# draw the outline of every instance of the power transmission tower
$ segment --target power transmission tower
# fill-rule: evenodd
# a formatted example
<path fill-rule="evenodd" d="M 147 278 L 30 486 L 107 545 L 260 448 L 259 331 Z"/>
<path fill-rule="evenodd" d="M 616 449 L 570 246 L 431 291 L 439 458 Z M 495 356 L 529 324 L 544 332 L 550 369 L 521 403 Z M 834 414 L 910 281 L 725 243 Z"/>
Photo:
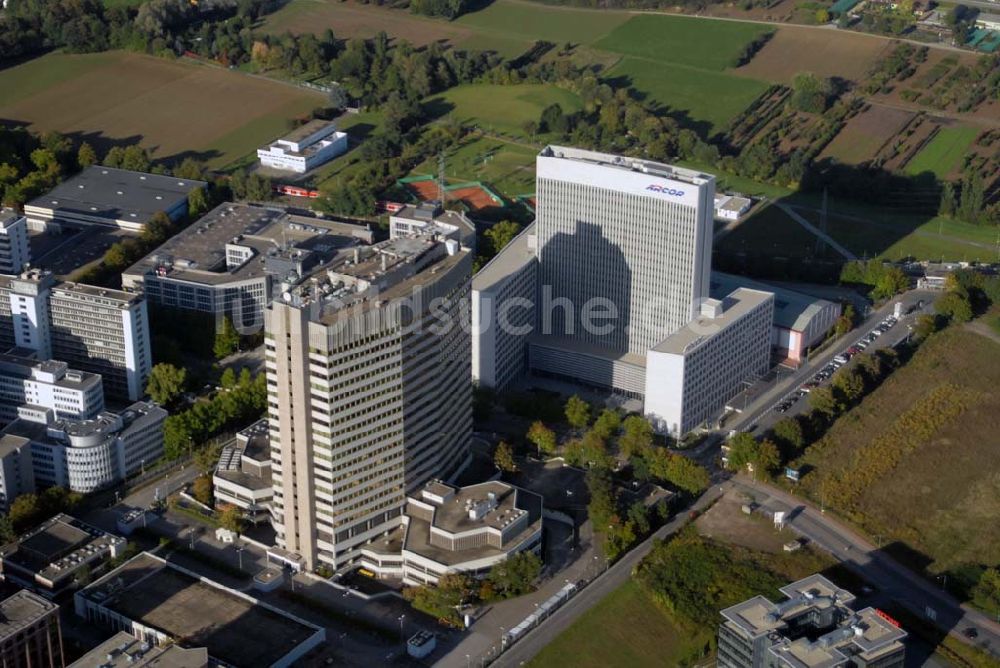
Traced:
<path fill-rule="evenodd" d="M 445 157 L 444 152 L 440 152 L 438 158 L 438 182 L 439 200 L 442 207 L 445 205 L 446 197 L 445 163 Z"/>
<path fill-rule="evenodd" d="M 824 243 L 824 237 L 828 232 L 827 197 L 828 192 L 826 188 L 824 188 L 820 215 L 820 229 L 823 236 L 817 234 L 815 250 L 815 255 L 818 257 L 823 249 Z"/>

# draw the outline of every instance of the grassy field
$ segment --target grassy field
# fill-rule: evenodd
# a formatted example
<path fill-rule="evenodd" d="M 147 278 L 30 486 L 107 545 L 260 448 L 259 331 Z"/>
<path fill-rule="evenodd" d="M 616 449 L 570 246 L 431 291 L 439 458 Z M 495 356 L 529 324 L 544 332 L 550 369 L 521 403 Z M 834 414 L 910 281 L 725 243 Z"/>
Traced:
<path fill-rule="evenodd" d="M 192 155 L 204 159 L 210 166 L 221 167 L 253 151 L 258 146 L 286 131 L 292 118 L 305 115 L 324 101 L 321 95 L 274 82 L 244 76 L 226 70 L 122 52 L 83 55 L 50 54 L 0 72 L 0 118 L 39 131 L 54 130 L 89 141 L 102 152 L 115 143 L 142 143 L 155 158 L 166 159 Z"/>
<path fill-rule="evenodd" d="M 454 24 L 474 30 L 478 35 L 505 38 L 528 42 L 536 40 L 544 40 L 556 43 L 589 44 L 605 35 L 616 27 L 626 22 L 630 16 L 629 12 L 620 11 L 576 9 L 565 7 L 549 7 L 541 4 L 496 0 L 480 10 L 466 14 L 456 20 Z M 466 48 L 480 48 L 474 40 L 461 45 Z"/>
<path fill-rule="evenodd" d="M 701 70 L 684 66 L 675 66 L 665 62 L 627 57 L 608 72 L 607 78 L 611 80 L 623 80 L 667 108 L 668 113 L 678 116 L 695 125 L 706 134 L 722 131 L 728 122 L 745 108 L 768 87 L 766 83 L 711 70 Z"/>
<path fill-rule="evenodd" d="M 534 165 L 538 150 L 531 147 L 486 137 L 478 137 L 467 140 L 459 147 L 445 156 L 445 172 L 448 179 L 455 181 L 482 181 L 488 183 L 504 194 L 511 197 L 535 192 Z M 412 170 L 412 174 L 436 174 L 438 169 L 436 158 L 430 158 Z"/>
<path fill-rule="evenodd" d="M 628 56 L 665 63 L 685 65 L 699 69 L 723 70 L 732 66 L 734 61 L 745 45 L 757 37 L 772 30 L 766 26 L 750 23 L 728 22 L 659 15 L 642 15 L 633 17 L 613 30 L 594 44 L 598 48 Z"/>
<path fill-rule="evenodd" d="M 737 71 L 747 76 L 777 83 L 790 83 L 796 74 L 803 72 L 811 72 L 819 76 L 835 76 L 854 81 L 861 80 L 874 64 L 890 48 L 888 40 L 847 31 L 826 31 L 791 25 L 781 27 L 762 49 L 754 57 L 751 62 Z"/>
<path fill-rule="evenodd" d="M 553 103 L 559 103 L 564 111 L 570 113 L 581 108 L 579 97 L 570 91 L 544 84 L 530 84 L 511 86 L 484 84 L 474 84 L 455 87 L 430 99 L 427 104 L 438 109 L 438 113 L 451 115 L 464 124 L 477 125 L 486 132 L 506 134 L 524 138 L 523 124 L 528 121 L 538 121 L 542 110 Z"/>
<path fill-rule="evenodd" d="M 873 105 L 860 114 L 850 119 L 847 124 L 821 153 L 820 158 L 830 157 L 847 164 L 858 164 L 875 158 L 882 146 L 899 133 L 914 116 L 913 112 L 877 105 Z"/>
<path fill-rule="evenodd" d="M 688 645 L 691 638 L 677 628 L 636 582 L 629 580 L 625 585 L 611 593 L 550 643 L 528 665 L 535 668 L 641 668 L 677 665 L 680 658 L 693 648 Z"/>
<path fill-rule="evenodd" d="M 897 544 L 899 553 L 913 552 L 934 573 L 968 563 L 993 564 L 1000 562 L 1000 523 L 994 521 L 1000 511 L 1000 460 L 995 455 L 995 436 L 1000 428 L 1000 395 L 995 391 L 1000 379 L 1000 345 L 993 339 L 957 325 L 931 337 L 905 366 L 895 372 L 857 407 L 838 420 L 823 439 L 811 447 L 796 465 L 813 469 L 802 479 L 802 487 L 817 500 L 823 488 L 826 504 L 866 529 L 871 536 L 881 535 L 883 544 Z M 878 483 L 847 488 L 844 481 L 876 474 Z"/>
<path fill-rule="evenodd" d="M 825 244 L 817 257 L 816 237 L 776 206 L 770 206 L 742 223 L 715 243 L 715 247 L 723 253 L 765 253 L 777 258 L 806 258 L 819 257 L 828 258 L 837 257 Z"/>
<path fill-rule="evenodd" d="M 931 172 L 942 179 L 954 173 L 966 151 L 980 132 L 977 128 L 959 126 L 942 128 L 905 166 L 904 171 L 908 174 L 915 175 L 927 172 Z"/>

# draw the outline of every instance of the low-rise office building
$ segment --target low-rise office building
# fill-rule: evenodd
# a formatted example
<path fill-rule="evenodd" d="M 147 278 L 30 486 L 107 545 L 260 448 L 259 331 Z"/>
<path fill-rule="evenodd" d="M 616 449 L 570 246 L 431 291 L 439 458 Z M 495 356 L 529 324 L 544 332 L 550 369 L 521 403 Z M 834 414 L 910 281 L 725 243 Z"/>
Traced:
<path fill-rule="evenodd" d="M 543 500 L 540 495 L 499 481 L 488 482 L 460 488 L 433 480 L 422 488 L 419 494 L 408 498 L 401 526 L 365 546 L 362 551 L 361 565 L 379 576 L 400 579 L 408 585 L 434 585 L 445 574 L 457 572 L 483 576 L 495 565 L 520 552 L 530 551 L 541 554 Z"/>
<path fill-rule="evenodd" d="M 810 348 L 823 341 L 835 325 L 843 310 L 839 303 L 815 297 L 793 290 L 744 277 L 720 272 L 712 272 L 710 282 L 710 294 L 713 298 L 721 299 L 740 287 L 774 293 L 774 318 L 771 341 L 775 354 L 795 366 L 805 360 L 807 352 Z"/>
<path fill-rule="evenodd" d="M 0 276 L 0 352 L 16 347 L 33 352 L 40 359 L 55 359 L 66 363 L 73 368 L 101 375 L 106 396 L 122 400 L 135 401 L 144 396 L 147 379 L 152 366 L 151 347 L 146 302 L 142 297 L 124 292 L 76 283 L 58 281 L 50 272 L 30 270 L 18 276 Z"/>
<path fill-rule="evenodd" d="M 247 520 L 254 524 L 269 521 L 273 489 L 271 466 L 270 439 L 268 421 L 264 419 L 237 433 L 234 443 L 223 448 L 213 478 L 214 496 L 217 509 L 232 505 L 239 509 Z"/>
<path fill-rule="evenodd" d="M 11 208 L 0 208 L 0 274 L 19 274 L 30 261 L 31 257 L 28 241 L 28 231 L 26 218 Z"/>
<path fill-rule="evenodd" d="M 160 647 L 171 645 L 206 649 L 211 663 L 229 666 L 254 666 L 280 668 L 293 665 L 325 640 L 325 630 L 242 592 L 224 586 L 149 553 L 141 553 L 73 595 L 76 615 L 96 625 L 116 631 L 124 631 L 150 645 Z"/>
<path fill-rule="evenodd" d="M 722 620 L 719 628 L 717 664 L 721 668 L 897 668 L 904 666 L 906 632 L 892 619 L 880 611 L 870 607 L 855 612 L 851 605 L 855 599 L 854 595 L 817 574 L 780 588 L 787 599 L 776 604 L 763 596 L 757 596 L 721 611 Z"/>
<path fill-rule="evenodd" d="M 413 205 L 405 205 L 390 215 L 390 238 L 396 238 L 420 232 L 428 232 L 432 231 L 442 238 L 454 240 L 470 248 L 475 248 L 476 240 L 476 226 L 463 212 L 443 209 L 440 202 L 431 201 Z"/>
<path fill-rule="evenodd" d="M 210 314 L 218 318 L 229 316 L 240 331 L 259 331 L 263 321 L 263 311 L 275 296 L 279 296 L 324 268 L 335 258 L 374 241 L 373 233 L 365 227 L 321 219 L 290 215 L 281 209 L 227 203 L 220 205 L 122 273 L 123 287 L 126 291 L 143 294 L 151 304 Z"/>
<path fill-rule="evenodd" d="M 721 220 L 734 221 L 738 220 L 750 210 L 753 204 L 752 200 L 748 198 L 736 195 L 730 195 L 723 193 L 716 193 L 714 197 L 714 218 Z"/>
<path fill-rule="evenodd" d="M 270 144 L 257 150 L 257 155 L 263 167 L 303 174 L 346 152 L 348 148 L 348 137 L 347 133 L 337 131 L 334 121 L 316 120 L 310 121 Z"/>
<path fill-rule="evenodd" d="M 54 597 L 78 585 L 81 576 L 85 573 L 87 578 L 99 572 L 108 561 L 122 554 L 126 546 L 125 539 L 103 531 L 66 514 L 59 514 L 7 545 L 0 548 L 0 573 L 5 580 L 33 590 L 47 597 Z"/>
<path fill-rule="evenodd" d="M 168 413 L 152 402 L 137 402 L 119 413 L 103 412 L 91 419 L 52 418 L 46 413 L 29 415 L 25 413 L 0 432 L 0 470 L 4 475 L 0 488 L 18 489 L 20 494 L 38 487 L 60 486 L 75 492 L 88 493 L 111 486 L 142 470 L 145 464 L 154 462 L 163 455 L 163 426 Z M 30 468 L 25 467 L 25 448 L 30 452 Z M 15 470 L 20 477 L 14 478 Z"/>
<path fill-rule="evenodd" d="M 774 297 L 772 293 L 739 288 L 721 300 L 707 299 L 702 303 L 701 315 L 648 351 L 646 358 L 645 413 L 657 431 L 679 437 L 723 411 L 726 402 L 765 373 L 770 363 L 770 345 Z"/>
<path fill-rule="evenodd" d="M 102 381 L 99 375 L 72 369 L 64 362 L 52 360 L 41 361 L 30 357 L 0 353 L 0 428 L 17 419 L 21 410 L 50 412 L 53 418 L 91 419 L 105 409 Z"/>
<path fill-rule="evenodd" d="M 58 605 L 23 589 L 0 602 L 0 664 L 6 668 L 62 668 L 65 664 Z"/>
<path fill-rule="evenodd" d="M 209 668 L 209 658 L 206 648 L 184 648 L 175 644 L 156 646 L 138 639 L 127 632 L 120 631 L 71 664 L 68 668 Z"/>
<path fill-rule="evenodd" d="M 113 227 L 140 233 L 149 221 L 158 213 L 164 213 L 173 221 L 187 214 L 188 196 L 196 189 L 205 188 L 206 182 L 93 165 L 64 181 L 45 194 L 27 203 L 24 208 L 29 228 L 40 231 L 49 230 L 58 231 L 65 225 L 80 227 L 95 225 Z"/>

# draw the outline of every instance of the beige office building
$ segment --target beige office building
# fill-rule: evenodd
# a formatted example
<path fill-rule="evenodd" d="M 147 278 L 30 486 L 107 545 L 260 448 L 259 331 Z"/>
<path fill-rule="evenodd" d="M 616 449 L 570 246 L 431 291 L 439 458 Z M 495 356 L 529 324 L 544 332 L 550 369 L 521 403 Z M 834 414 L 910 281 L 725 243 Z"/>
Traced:
<path fill-rule="evenodd" d="M 471 252 L 432 226 L 418 232 L 347 252 L 341 262 L 272 303 L 265 315 L 273 489 L 272 513 L 279 548 L 300 555 L 306 568 L 338 568 L 360 557 L 362 545 L 398 526 L 407 497 L 433 478 L 447 477 L 465 461 L 471 432 L 470 334 L 462 321 L 471 283 Z"/>

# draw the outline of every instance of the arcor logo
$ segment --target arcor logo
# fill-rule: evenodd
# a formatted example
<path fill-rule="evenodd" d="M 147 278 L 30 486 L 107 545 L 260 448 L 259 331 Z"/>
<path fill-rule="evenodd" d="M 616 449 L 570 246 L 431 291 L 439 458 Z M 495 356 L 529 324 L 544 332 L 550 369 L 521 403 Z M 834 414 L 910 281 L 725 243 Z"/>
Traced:
<path fill-rule="evenodd" d="M 668 187 L 652 184 L 647 186 L 646 190 L 665 194 L 673 196 L 684 196 L 684 191 L 672 189 Z"/>

